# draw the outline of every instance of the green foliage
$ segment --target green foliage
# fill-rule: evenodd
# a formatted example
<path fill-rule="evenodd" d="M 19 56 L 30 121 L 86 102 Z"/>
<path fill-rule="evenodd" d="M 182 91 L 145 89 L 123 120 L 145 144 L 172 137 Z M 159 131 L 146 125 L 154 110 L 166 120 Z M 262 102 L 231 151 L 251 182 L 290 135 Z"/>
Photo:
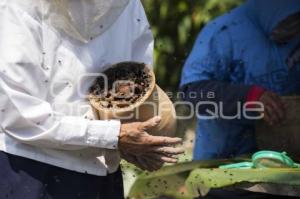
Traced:
<path fill-rule="evenodd" d="M 242 0 L 162 0 L 142 0 L 143 3 L 152 28 L 155 39 L 155 70 L 159 84 L 165 89 L 171 91 L 176 91 L 178 87 L 182 67 L 191 49 L 200 30 L 212 19 L 226 12 L 232 8 L 240 4 Z"/>
<path fill-rule="evenodd" d="M 234 160 L 217 160 L 182 163 L 175 165 L 165 167 L 158 171 L 150 174 L 146 172 L 140 175 L 135 182 L 132 187 L 129 194 L 129 198 L 144 199 L 148 198 L 150 199 L 159 198 L 159 196 L 168 196 L 172 198 L 181 199 L 195 198 L 201 195 L 206 195 L 211 188 L 222 188 L 235 185 L 235 186 L 248 184 L 253 185 L 259 183 L 265 183 L 270 185 L 275 184 L 288 187 L 300 187 L 300 169 L 286 168 L 250 169 L 218 169 L 218 166 L 230 163 L 244 161 L 248 159 L 236 159 Z"/>
<path fill-rule="evenodd" d="M 222 188 L 247 182 L 255 184 L 258 183 L 264 183 L 286 185 L 298 187 L 300 186 L 300 169 L 286 168 L 270 168 L 266 169 L 196 169 L 191 172 L 185 184 L 186 184 L 188 192 L 189 193 L 194 196 L 199 196 L 199 190 L 202 196 L 208 193 L 209 189 L 214 188 Z"/>

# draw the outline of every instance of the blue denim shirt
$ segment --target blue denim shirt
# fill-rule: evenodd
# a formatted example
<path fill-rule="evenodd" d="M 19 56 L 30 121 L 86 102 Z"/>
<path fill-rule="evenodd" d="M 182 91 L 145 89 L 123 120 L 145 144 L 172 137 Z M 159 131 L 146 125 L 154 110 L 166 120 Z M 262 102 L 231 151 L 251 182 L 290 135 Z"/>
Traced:
<path fill-rule="evenodd" d="M 299 94 L 300 90 L 300 63 L 291 68 L 286 65 L 286 60 L 291 51 L 300 43 L 300 38 L 296 38 L 292 41 L 288 43 L 280 45 L 271 40 L 270 35 L 276 24 L 290 15 L 300 11 L 300 4 L 298 0 L 248 0 L 246 3 L 209 23 L 202 31 L 197 39 L 193 49 L 186 62 L 182 73 L 181 86 L 198 81 L 214 80 L 239 85 L 256 85 L 275 92 L 281 95 Z M 235 120 L 226 120 L 222 119 L 214 120 L 208 120 L 198 119 L 196 143 L 194 151 L 194 159 L 199 160 L 217 158 L 226 158 L 246 153 L 252 153 L 255 149 L 254 123 Z"/>

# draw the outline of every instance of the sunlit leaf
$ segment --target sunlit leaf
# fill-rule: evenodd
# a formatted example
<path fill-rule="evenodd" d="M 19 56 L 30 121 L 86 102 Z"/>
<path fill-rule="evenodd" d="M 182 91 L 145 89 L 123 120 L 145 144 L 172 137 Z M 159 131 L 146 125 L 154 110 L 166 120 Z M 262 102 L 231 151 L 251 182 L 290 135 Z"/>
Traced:
<path fill-rule="evenodd" d="M 175 165 L 167 166 L 156 172 L 150 173 L 146 172 L 141 174 L 133 185 L 129 195 L 134 198 L 154 198 L 158 196 L 172 196 L 177 199 L 182 198 L 191 198 L 207 194 L 208 191 L 213 188 L 222 188 L 247 182 L 248 183 L 266 183 L 296 186 L 300 186 L 300 169 L 223 169 L 219 169 L 218 166 L 224 164 L 242 161 L 246 161 L 248 159 L 236 159 L 234 160 L 218 160 L 182 163 Z"/>

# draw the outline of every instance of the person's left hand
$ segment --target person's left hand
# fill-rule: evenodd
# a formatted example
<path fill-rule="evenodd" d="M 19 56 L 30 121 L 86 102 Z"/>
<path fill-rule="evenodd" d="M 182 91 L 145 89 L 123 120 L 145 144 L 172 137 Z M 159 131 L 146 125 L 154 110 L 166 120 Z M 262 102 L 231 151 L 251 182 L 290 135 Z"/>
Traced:
<path fill-rule="evenodd" d="M 286 118 L 286 109 L 285 105 L 280 97 L 280 96 L 273 92 L 269 91 L 265 91 L 261 96 L 259 100 L 264 106 L 264 110 L 262 113 L 264 117 L 262 118 L 271 126 L 281 124 Z"/>
<path fill-rule="evenodd" d="M 151 171 L 149 172 L 155 171 L 159 169 L 163 166 L 164 162 L 162 161 L 157 160 L 153 160 L 152 158 L 146 156 L 140 157 L 129 154 L 121 153 L 121 157 L 124 159 L 128 162 L 143 170 Z"/>

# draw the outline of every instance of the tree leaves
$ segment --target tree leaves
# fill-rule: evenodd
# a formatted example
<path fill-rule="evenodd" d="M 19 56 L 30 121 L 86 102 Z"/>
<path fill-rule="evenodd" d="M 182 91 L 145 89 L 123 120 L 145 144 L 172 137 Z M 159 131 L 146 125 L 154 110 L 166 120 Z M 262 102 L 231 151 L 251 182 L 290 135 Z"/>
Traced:
<path fill-rule="evenodd" d="M 165 89 L 172 91 L 176 91 L 178 87 L 182 67 L 191 49 L 200 30 L 212 19 L 226 12 L 240 4 L 243 0 L 225 0 L 221 1 L 217 0 L 207 0 L 203 1 L 187 0 L 166 0 L 162 1 L 158 0 L 142 0 L 155 37 L 155 70 L 159 84 Z"/>
<path fill-rule="evenodd" d="M 221 165 L 243 161 L 248 161 L 245 159 L 236 159 L 234 160 L 217 160 L 182 163 L 171 166 L 167 166 L 156 172 L 150 173 L 145 172 L 141 174 L 133 185 L 130 191 L 129 196 L 136 199 L 143 198 L 158 198 L 158 196 L 171 196 L 178 199 L 192 198 L 207 194 L 210 189 L 215 188 L 222 188 L 234 185 L 239 185 L 245 183 L 265 183 L 295 186 L 300 186 L 300 169 L 288 169 L 284 168 L 276 169 L 219 169 L 218 166 Z"/>

